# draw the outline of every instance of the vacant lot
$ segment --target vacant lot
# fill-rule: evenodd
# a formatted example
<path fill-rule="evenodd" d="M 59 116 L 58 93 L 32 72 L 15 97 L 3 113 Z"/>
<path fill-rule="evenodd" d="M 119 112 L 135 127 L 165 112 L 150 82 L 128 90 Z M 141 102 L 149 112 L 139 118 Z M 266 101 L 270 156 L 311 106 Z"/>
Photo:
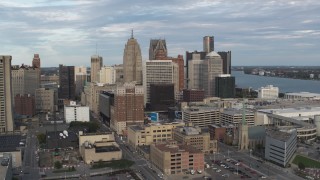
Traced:
<path fill-rule="evenodd" d="M 298 162 L 300 162 L 304 164 L 306 168 L 320 168 L 320 162 L 300 155 L 298 155 L 294 158 L 293 163 L 297 165 L 300 163 Z"/>

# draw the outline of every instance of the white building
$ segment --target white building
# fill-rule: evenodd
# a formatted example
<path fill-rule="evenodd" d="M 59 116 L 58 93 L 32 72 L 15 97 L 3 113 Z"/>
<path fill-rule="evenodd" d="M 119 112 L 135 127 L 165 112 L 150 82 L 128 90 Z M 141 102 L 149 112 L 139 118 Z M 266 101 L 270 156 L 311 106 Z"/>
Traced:
<path fill-rule="evenodd" d="M 284 99 L 285 97 L 285 99 L 298 100 L 319 100 L 320 98 L 320 94 L 315 93 L 303 92 L 299 92 L 297 93 L 285 93 Z"/>
<path fill-rule="evenodd" d="M 76 102 L 72 101 L 71 100 L 70 105 L 68 105 L 64 106 L 64 116 L 66 123 L 69 123 L 73 121 L 89 122 L 90 119 L 89 114 L 89 108 L 88 106 L 84 106 L 76 105 Z"/>
<path fill-rule="evenodd" d="M 149 102 L 150 102 L 150 84 L 174 84 L 174 91 L 176 96 L 180 95 L 179 94 L 179 66 L 171 60 L 148 60 L 143 63 L 143 84 L 145 92 L 144 102 L 145 104 Z"/>
<path fill-rule="evenodd" d="M 115 84 L 116 78 L 115 79 L 116 75 L 116 74 L 114 66 L 103 66 L 100 71 L 99 74 L 99 81 L 100 83 L 109 84 Z"/>
<path fill-rule="evenodd" d="M 285 167 L 293 156 L 296 150 L 297 146 L 297 132 L 294 128 L 286 132 L 281 131 L 277 129 L 278 130 L 268 130 L 267 132 L 265 144 L 265 159 L 272 161 L 281 166 Z"/>
<path fill-rule="evenodd" d="M 267 85 L 266 87 L 262 87 L 259 89 L 258 90 L 258 98 L 267 99 L 277 99 L 279 94 L 279 88 L 277 87 L 272 86 L 274 85 Z"/>

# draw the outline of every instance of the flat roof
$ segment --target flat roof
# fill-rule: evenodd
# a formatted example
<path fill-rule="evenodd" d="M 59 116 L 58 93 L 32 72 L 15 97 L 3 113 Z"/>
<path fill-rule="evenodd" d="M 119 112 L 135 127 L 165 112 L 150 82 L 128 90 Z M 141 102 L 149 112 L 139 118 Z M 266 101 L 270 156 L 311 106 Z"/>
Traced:
<path fill-rule="evenodd" d="M 201 153 L 203 152 L 199 150 L 190 145 L 177 145 L 161 144 L 156 144 L 155 146 L 160 150 L 165 152 L 176 153 L 182 152 L 197 153 Z"/>
<path fill-rule="evenodd" d="M 95 151 L 96 153 L 111 152 L 120 151 L 120 149 L 118 147 L 114 146 L 98 146 L 100 147 L 95 147 Z"/>
<path fill-rule="evenodd" d="M 243 110 L 241 109 L 224 109 L 223 112 L 220 113 L 231 115 L 241 115 L 242 117 Z M 245 113 L 246 115 L 251 114 L 251 115 L 255 113 L 251 112 L 253 111 L 245 110 Z"/>
<path fill-rule="evenodd" d="M 18 144 L 21 142 L 22 136 L 20 135 L 1 135 L 0 138 L 0 152 L 4 152 L 17 151 L 17 149 L 20 145 Z"/>
<path fill-rule="evenodd" d="M 5 179 L 7 175 L 8 170 L 7 166 L 4 166 L 0 165 L 0 179 Z M 0 157 L 0 164 L 1 162 L 4 158 L 5 157 Z"/>
<path fill-rule="evenodd" d="M 274 139 L 278 139 L 277 140 L 285 142 L 286 141 L 290 138 L 292 134 L 287 132 L 280 131 L 279 129 L 268 129 L 266 133 L 267 133 L 268 136 Z"/>
<path fill-rule="evenodd" d="M 320 115 L 320 107 L 316 107 L 304 106 L 306 107 L 302 107 L 286 108 L 269 109 L 260 109 L 257 111 L 261 112 L 277 114 L 290 113 L 307 112 L 312 112 L 317 113 L 318 111 Z"/>
<path fill-rule="evenodd" d="M 311 97 L 309 98 L 314 97 L 320 97 L 320 94 L 316 93 L 304 92 L 296 92 L 294 93 L 285 93 L 285 95 L 297 96 L 306 97 L 306 98 Z"/>

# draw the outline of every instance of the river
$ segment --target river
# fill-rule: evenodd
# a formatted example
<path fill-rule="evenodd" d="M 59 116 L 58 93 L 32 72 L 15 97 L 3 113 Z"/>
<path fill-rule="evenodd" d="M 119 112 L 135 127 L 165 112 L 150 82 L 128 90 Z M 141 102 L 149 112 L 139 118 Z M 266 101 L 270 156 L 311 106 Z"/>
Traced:
<path fill-rule="evenodd" d="M 235 78 L 236 85 L 237 87 L 246 88 L 250 87 L 255 90 L 256 90 L 267 85 L 272 85 L 279 88 L 279 91 L 284 93 L 287 92 L 303 92 L 320 93 L 320 81 L 308 80 L 290 79 L 286 78 L 272 77 L 253 75 L 246 74 L 245 75 L 243 71 L 232 71 L 232 76 L 236 77 Z"/>

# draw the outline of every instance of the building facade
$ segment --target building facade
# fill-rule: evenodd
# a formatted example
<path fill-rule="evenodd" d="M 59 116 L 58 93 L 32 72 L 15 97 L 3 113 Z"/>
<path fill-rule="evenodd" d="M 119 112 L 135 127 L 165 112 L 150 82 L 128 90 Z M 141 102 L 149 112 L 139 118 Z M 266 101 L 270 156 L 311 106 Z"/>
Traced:
<path fill-rule="evenodd" d="M 165 60 L 168 56 L 167 48 L 166 44 L 166 40 L 164 39 L 152 39 L 150 40 L 149 53 L 149 60 Z"/>
<path fill-rule="evenodd" d="M 172 107 L 175 106 L 175 97 L 174 84 L 150 84 L 150 106 L 147 106 L 147 109 L 149 109 L 153 111 L 167 111 L 168 107 Z"/>
<path fill-rule="evenodd" d="M 109 84 L 115 84 L 116 80 L 115 76 L 116 74 L 114 66 L 103 66 L 100 71 L 99 74 L 99 81 L 100 83 Z"/>
<path fill-rule="evenodd" d="M 284 167 L 288 164 L 296 151 L 297 147 L 297 134 L 295 129 L 293 129 L 287 132 L 279 131 L 280 130 L 269 129 L 266 134 L 265 149 L 265 159 L 269 160 L 275 163 Z"/>
<path fill-rule="evenodd" d="M 190 89 L 184 89 L 183 92 L 183 101 L 186 102 L 199 102 L 203 101 L 203 100 L 205 97 L 204 90 Z"/>
<path fill-rule="evenodd" d="M 167 142 L 156 144 L 151 144 L 150 149 L 150 159 L 151 163 L 159 169 L 165 174 L 168 175 L 179 174 L 183 174 L 187 172 L 192 170 L 197 171 L 202 171 L 203 173 L 204 167 L 204 153 L 201 151 L 196 149 L 190 145 L 184 145 L 178 144 L 174 141 Z"/>
<path fill-rule="evenodd" d="M 133 33 L 131 37 L 125 46 L 123 57 L 123 68 L 124 82 L 135 82 L 140 85 L 142 84 L 142 59 L 140 46 L 136 39 L 133 37 Z"/>
<path fill-rule="evenodd" d="M 182 122 L 178 123 L 153 123 L 142 125 L 133 125 L 128 127 L 128 142 L 133 148 L 137 148 L 139 146 L 148 145 L 152 145 L 150 144 L 155 143 L 164 142 L 168 140 L 172 140 L 173 136 L 173 130 L 178 127 L 182 127 L 186 124 Z"/>
<path fill-rule="evenodd" d="M 203 39 L 203 51 L 207 53 L 214 51 L 214 36 L 204 36 Z"/>
<path fill-rule="evenodd" d="M 143 84 L 145 92 L 145 103 L 150 103 L 150 85 L 153 84 L 174 84 L 174 91 L 176 96 L 179 92 L 179 66 L 175 63 L 170 60 L 148 60 L 144 62 L 143 71 Z"/>
<path fill-rule="evenodd" d="M 231 125 L 238 126 L 240 122 L 241 125 L 242 119 L 242 110 L 236 109 L 224 109 L 221 113 L 220 118 L 222 126 L 223 125 Z M 255 124 L 255 113 L 247 110 L 245 113 L 245 119 L 248 126 L 254 126 Z"/>
<path fill-rule="evenodd" d="M 231 51 L 220 51 L 222 52 L 218 52 L 218 53 L 221 57 L 223 61 L 223 74 L 231 74 Z"/>
<path fill-rule="evenodd" d="M 34 54 L 34 57 L 32 62 L 32 66 L 35 68 L 41 68 L 41 63 L 40 59 L 39 54 Z"/>
<path fill-rule="evenodd" d="M 65 66 L 61 64 L 59 66 L 59 86 L 60 84 L 58 95 L 59 99 L 67 99 L 74 100 L 75 98 L 75 79 L 74 66 Z"/>
<path fill-rule="evenodd" d="M 29 94 L 23 94 L 25 95 L 17 94 L 14 99 L 15 101 L 15 107 L 14 105 L 15 112 L 16 114 L 23 115 L 30 117 L 32 117 L 34 116 L 36 112 L 35 107 L 36 109 L 35 102 L 35 97 Z"/>
<path fill-rule="evenodd" d="M 57 92 L 52 89 L 40 88 L 35 90 L 35 108 L 37 113 L 42 112 L 49 112 L 53 113 L 56 109 L 57 101 Z"/>
<path fill-rule="evenodd" d="M 80 67 L 75 67 L 75 91 L 76 97 L 80 97 L 84 87 L 86 85 L 87 81 L 87 68 L 82 66 L 78 66 Z"/>
<path fill-rule="evenodd" d="M 1 54 L 0 59 L 0 98 L 1 96 L 0 103 L 0 133 L 9 132 L 13 131 L 14 129 L 13 115 L 12 108 L 12 99 L 13 101 L 12 92 L 11 69 L 11 63 L 12 57 L 10 56 L 2 56 Z"/>
<path fill-rule="evenodd" d="M 195 107 L 197 108 L 192 107 L 190 108 L 183 109 L 182 114 L 182 119 L 187 123 L 191 123 L 196 126 L 202 127 L 206 127 L 211 124 L 219 124 L 220 122 L 220 109 L 211 107 Z"/>
<path fill-rule="evenodd" d="M 103 58 L 97 55 L 93 55 L 92 57 L 91 55 L 91 75 L 90 73 L 91 78 L 91 82 L 98 82 L 99 78 L 99 70 L 100 72 L 102 65 L 103 67 Z"/>
<path fill-rule="evenodd" d="M 81 106 L 76 104 L 76 102 L 72 101 L 71 101 L 69 105 L 65 105 L 64 108 L 64 118 L 66 122 L 66 123 L 70 123 L 74 121 L 87 122 L 91 121 L 90 120 L 89 111 L 89 107 L 87 106 Z"/>
<path fill-rule="evenodd" d="M 225 98 L 234 98 L 235 96 L 235 77 L 234 77 L 229 74 L 220 74 L 215 80 L 215 95 L 216 97 Z"/>
<path fill-rule="evenodd" d="M 267 99 L 277 99 L 279 95 L 279 88 L 277 87 L 272 86 L 274 85 L 267 85 L 269 86 L 259 88 L 258 91 L 258 98 Z"/>

